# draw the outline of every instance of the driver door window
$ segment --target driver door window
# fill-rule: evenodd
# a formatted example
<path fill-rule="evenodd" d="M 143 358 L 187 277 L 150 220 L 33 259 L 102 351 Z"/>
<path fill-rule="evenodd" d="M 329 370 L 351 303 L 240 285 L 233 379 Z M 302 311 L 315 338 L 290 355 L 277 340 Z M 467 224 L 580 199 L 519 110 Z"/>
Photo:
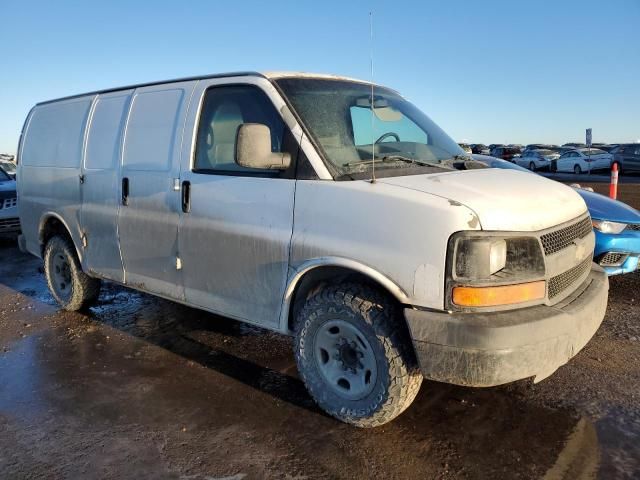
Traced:
<path fill-rule="evenodd" d="M 270 127 L 272 152 L 282 152 L 285 141 L 285 134 L 286 128 L 284 122 L 267 96 L 258 88 L 248 85 L 235 85 L 233 86 L 215 87 L 208 90 L 205 95 L 198 129 L 194 167 L 194 171 L 202 173 L 215 172 L 244 172 L 248 173 L 265 172 L 274 173 L 268 170 L 259 170 L 242 167 L 236 163 L 235 158 L 237 133 L 240 126 L 245 123 L 258 123 Z"/>

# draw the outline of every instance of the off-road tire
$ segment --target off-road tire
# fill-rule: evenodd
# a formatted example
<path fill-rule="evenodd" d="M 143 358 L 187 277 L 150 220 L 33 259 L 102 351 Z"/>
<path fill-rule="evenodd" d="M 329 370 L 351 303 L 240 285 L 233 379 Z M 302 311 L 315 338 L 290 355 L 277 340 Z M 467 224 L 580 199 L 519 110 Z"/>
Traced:
<path fill-rule="evenodd" d="M 342 421 L 359 427 L 368 428 L 383 425 L 401 414 L 415 399 L 423 379 L 417 363 L 406 324 L 399 306 L 385 294 L 371 287 L 357 283 L 345 283 L 326 287 L 318 291 L 306 301 L 296 317 L 295 354 L 299 372 L 308 390 L 318 405 L 330 415 Z M 314 352 L 314 340 L 320 327 L 331 320 L 338 319 L 356 327 L 371 345 L 376 362 L 377 374 L 372 391 L 362 399 L 348 400 L 336 394 L 321 373 Z"/>
<path fill-rule="evenodd" d="M 58 304 L 64 309 L 70 311 L 77 311 L 89 307 L 97 301 L 100 292 L 101 280 L 89 276 L 83 272 L 74 247 L 70 240 L 62 236 L 57 235 L 49 239 L 44 249 L 44 272 L 50 292 Z M 67 263 L 70 280 L 67 294 L 63 294 L 55 284 L 56 279 L 54 273 L 55 269 L 54 262 L 55 257 Z"/>

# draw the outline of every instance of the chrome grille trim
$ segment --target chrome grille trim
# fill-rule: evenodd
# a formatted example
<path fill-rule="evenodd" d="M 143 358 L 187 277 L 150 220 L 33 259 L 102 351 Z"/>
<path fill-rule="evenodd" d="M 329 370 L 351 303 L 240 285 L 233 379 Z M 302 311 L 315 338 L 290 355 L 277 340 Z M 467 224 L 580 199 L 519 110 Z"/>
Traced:
<path fill-rule="evenodd" d="M 619 252 L 608 252 L 601 256 L 598 263 L 602 266 L 619 266 L 623 264 L 627 260 L 628 254 Z"/>
<path fill-rule="evenodd" d="M 4 230 L 8 230 L 19 229 L 20 227 L 20 223 L 19 218 L 10 218 L 8 219 L 0 219 L 0 233 Z"/>
<path fill-rule="evenodd" d="M 543 247 L 545 255 L 550 255 L 558 252 L 570 246 L 574 240 L 587 236 L 593 229 L 590 217 L 587 216 L 570 225 L 554 231 L 544 234 L 540 237 Z"/>

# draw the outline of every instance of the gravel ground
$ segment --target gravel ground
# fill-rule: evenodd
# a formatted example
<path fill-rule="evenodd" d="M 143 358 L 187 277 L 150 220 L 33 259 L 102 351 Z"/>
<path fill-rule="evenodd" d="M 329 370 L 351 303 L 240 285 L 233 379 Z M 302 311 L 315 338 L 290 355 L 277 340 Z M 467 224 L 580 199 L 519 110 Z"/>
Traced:
<path fill-rule="evenodd" d="M 173 479 L 332 478 L 638 478 L 640 474 L 640 323 L 640 273 L 611 278 L 608 312 L 601 328 L 583 351 L 549 378 L 537 384 L 526 381 L 491 389 L 470 389 L 425 381 L 416 402 L 394 422 L 374 430 L 360 430 L 334 421 L 317 409 L 297 377 L 289 338 L 109 284 L 103 287 L 99 305 L 84 314 L 58 311 L 43 282 L 39 260 L 19 253 L 12 242 L 0 243 L 0 478 L 169 478 Z M 627 201 L 640 203 L 640 187 L 633 187 Z"/>

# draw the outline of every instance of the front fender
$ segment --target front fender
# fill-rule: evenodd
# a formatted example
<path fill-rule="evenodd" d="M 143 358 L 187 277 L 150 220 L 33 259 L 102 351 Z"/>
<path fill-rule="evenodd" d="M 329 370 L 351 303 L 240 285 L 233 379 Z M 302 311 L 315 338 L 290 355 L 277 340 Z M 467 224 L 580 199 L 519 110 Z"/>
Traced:
<path fill-rule="evenodd" d="M 310 259 L 298 266 L 289 277 L 282 304 L 280 320 L 280 330 L 284 332 L 288 330 L 289 315 L 292 298 L 301 279 L 308 273 L 315 269 L 325 267 L 338 267 L 353 271 L 364 275 L 387 290 L 399 303 L 406 304 L 409 302 L 409 297 L 405 291 L 388 277 L 369 266 L 351 259 L 331 256 L 324 256 Z"/>

